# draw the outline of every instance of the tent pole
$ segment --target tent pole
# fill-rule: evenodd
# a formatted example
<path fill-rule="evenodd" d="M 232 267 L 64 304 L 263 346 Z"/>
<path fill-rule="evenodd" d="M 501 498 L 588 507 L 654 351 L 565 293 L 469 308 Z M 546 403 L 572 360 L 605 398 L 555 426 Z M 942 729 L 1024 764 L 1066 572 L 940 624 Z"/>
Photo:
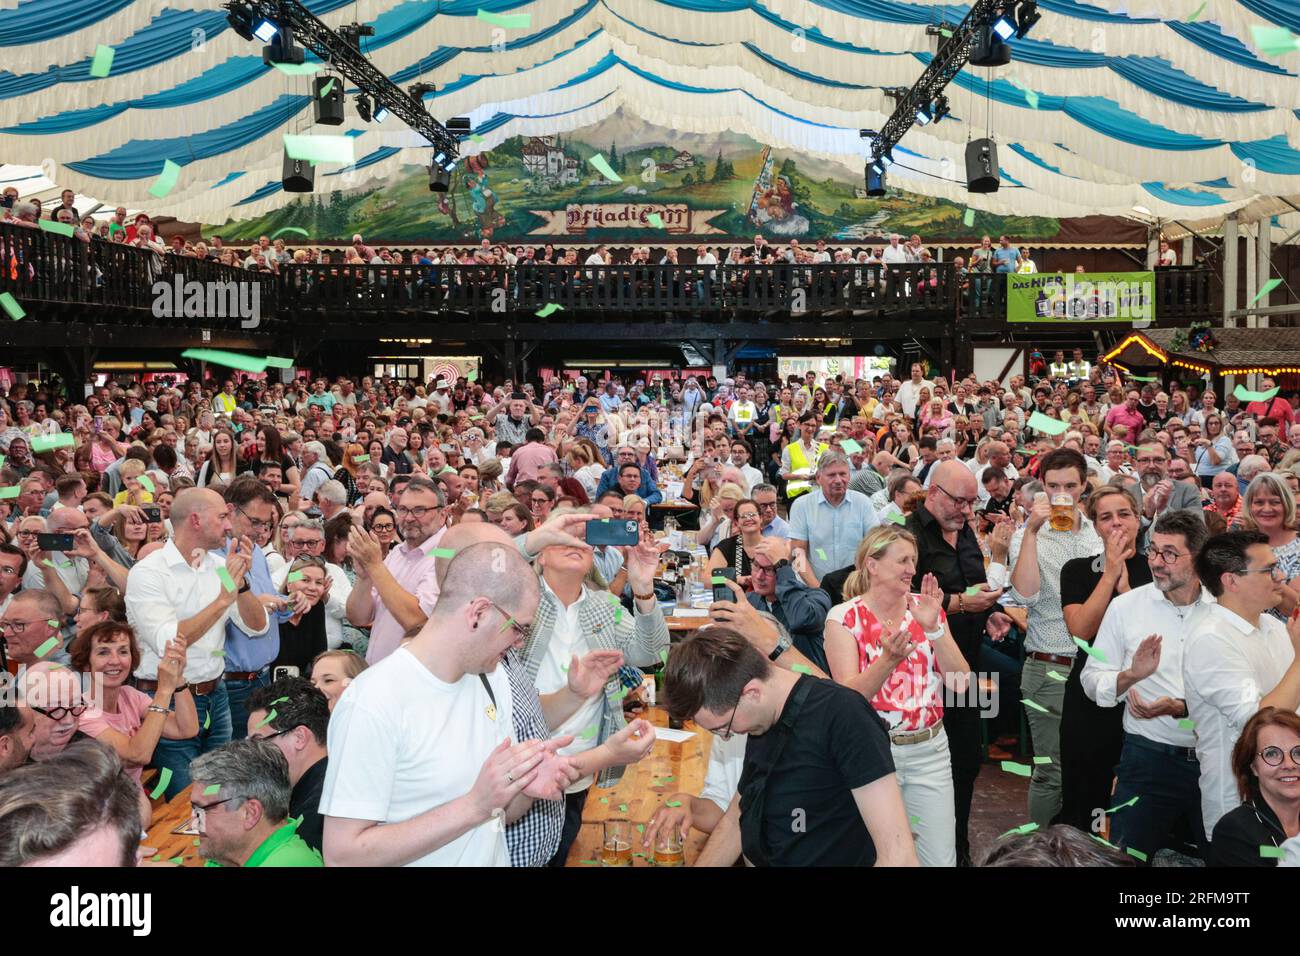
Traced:
<path fill-rule="evenodd" d="M 1272 238 L 1272 225 L 1271 218 L 1265 217 L 1259 221 L 1257 242 L 1256 246 L 1257 258 L 1256 274 L 1258 282 L 1261 286 L 1271 278 Z M 1266 328 L 1271 324 L 1267 312 L 1256 316 L 1256 326 Z M 1253 305 L 1265 307 L 1269 305 L 1270 294 L 1266 293 Z"/>
<path fill-rule="evenodd" d="M 1237 267 L 1238 259 L 1238 214 L 1234 212 L 1225 217 L 1223 228 L 1223 328 L 1235 328 L 1237 323 L 1232 314 L 1236 308 L 1238 283 Z M 1224 396 L 1220 396 L 1221 401 L 1235 388 L 1235 376 L 1227 375 L 1223 381 Z"/>

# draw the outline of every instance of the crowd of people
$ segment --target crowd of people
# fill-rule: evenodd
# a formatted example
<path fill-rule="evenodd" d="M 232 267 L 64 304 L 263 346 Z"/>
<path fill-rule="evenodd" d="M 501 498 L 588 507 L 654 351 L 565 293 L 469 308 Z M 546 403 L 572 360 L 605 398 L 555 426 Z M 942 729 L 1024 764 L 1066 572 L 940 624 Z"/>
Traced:
<path fill-rule="evenodd" d="M 202 381 L 110 381 L 78 399 L 39 382 L 12 386 L 0 405 L 0 664 L 10 676 L 0 700 L 0 862 L 132 862 L 153 810 L 145 790 L 189 800 L 200 854 L 214 866 L 429 865 L 564 866 L 592 791 L 612 786 L 655 745 L 655 729 L 638 709 L 644 673 L 661 668 L 669 715 L 714 733 L 704 790 L 675 794 L 646 821 L 646 842 L 665 831 L 709 833 L 697 863 L 777 865 L 1009 865 L 1020 856 L 1129 866 L 1155 858 L 1255 866 L 1300 860 L 1300 521 L 1300 390 L 1284 394 L 1265 376 L 1258 401 L 1197 382 L 1144 383 L 1073 351 L 1005 383 L 952 375 L 792 376 L 785 381 L 695 376 L 517 381 L 230 375 Z M 1028 823 L 983 854 L 971 846 L 970 819 L 984 758 L 1005 745 L 1024 712 Z M 714 599 L 706 628 L 670 642 L 672 544 L 685 529 L 732 600 Z M 586 542 L 589 522 L 624 519 L 640 530 L 626 547 Z"/>

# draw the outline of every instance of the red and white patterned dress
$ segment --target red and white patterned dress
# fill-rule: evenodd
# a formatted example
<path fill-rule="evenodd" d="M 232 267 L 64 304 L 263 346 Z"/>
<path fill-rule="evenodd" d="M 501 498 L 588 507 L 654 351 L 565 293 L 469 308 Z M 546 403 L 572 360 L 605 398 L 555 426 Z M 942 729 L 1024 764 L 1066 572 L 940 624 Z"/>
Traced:
<path fill-rule="evenodd" d="M 908 629 L 911 641 L 917 646 L 908 658 L 899 663 L 870 702 L 893 732 L 912 732 L 925 730 L 943 718 L 943 682 L 934 645 L 925 635 L 924 629 L 913 617 L 909 606 L 901 626 Z M 843 617 L 843 625 L 853 636 L 858 646 L 860 673 L 882 654 L 882 624 L 860 597 L 850 601 Z M 909 596 L 909 605 L 914 605 L 920 596 L 914 594 Z M 946 615 L 940 610 L 940 626 L 946 621 Z"/>

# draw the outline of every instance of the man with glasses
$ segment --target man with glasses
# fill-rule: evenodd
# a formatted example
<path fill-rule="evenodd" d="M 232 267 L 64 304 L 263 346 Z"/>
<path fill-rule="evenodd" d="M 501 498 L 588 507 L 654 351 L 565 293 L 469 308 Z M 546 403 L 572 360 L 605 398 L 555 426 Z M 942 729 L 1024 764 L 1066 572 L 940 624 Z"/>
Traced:
<path fill-rule="evenodd" d="M 348 548 L 358 575 L 346 605 L 348 621 L 355 627 L 372 627 L 366 659 L 372 666 L 394 652 L 406 634 L 422 627 L 438 599 L 436 552 L 445 529 L 445 501 L 441 489 L 427 478 L 416 476 L 410 481 L 394 511 L 404 541 L 390 548 L 385 559 L 379 540 L 373 533 L 355 526 L 350 530 Z"/>
<path fill-rule="evenodd" d="M 290 819 L 291 790 L 288 761 L 274 744 L 264 740 L 244 739 L 229 743 L 196 759 L 192 764 L 191 819 L 199 833 L 198 854 L 208 860 L 207 866 L 252 868 L 275 867 L 322 867 L 321 855 L 296 834 L 299 821 Z"/>
<path fill-rule="evenodd" d="M 309 556 L 325 559 L 325 539 L 324 524 L 321 520 L 297 516 L 298 520 L 291 524 L 286 520 L 280 528 L 284 558 L 271 573 L 271 580 L 277 594 L 281 594 L 289 572 L 288 568 L 300 557 Z M 325 560 L 325 566 L 330 585 L 324 602 L 327 645 L 332 649 L 340 647 L 344 640 L 344 626 L 347 621 L 347 602 L 353 588 L 343 568 Z M 378 532 L 381 524 L 387 524 L 390 531 L 394 531 L 396 526 L 388 518 L 383 518 L 371 528 Z"/>
<path fill-rule="evenodd" d="M 751 498 L 759 509 L 760 519 L 763 524 L 761 534 L 765 537 L 789 538 L 789 523 L 778 515 L 778 492 L 776 486 L 768 483 L 761 483 L 753 486 L 751 490 Z"/>
<path fill-rule="evenodd" d="M 635 446 L 627 444 L 617 446 L 615 453 L 615 463 L 603 472 L 592 500 L 597 500 L 606 492 L 612 490 L 620 490 L 619 472 L 621 467 L 626 464 L 638 464 L 638 458 Z"/>
<path fill-rule="evenodd" d="M 1088 655 L 1080 677 L 1085 694 L 1103 708 L 1128 704 L 1123 713 L 1124 741 L 1116 776 L 1118 780 L 1110 806 L 1125 807 L 1110 816 L 1110 841 L 1150 857 L 1162 847 L 1175 846 L 1180 830 L 1196 847 L 1206 844 L 1202 826 L 1195 728 L 1188 723 L 1189 714 L 1184 695 L 1183 664 L 1187 620 L 1210 603 L 1210 595 L 1196 574 L 1195 557 L 1210 536 L 1203 522 L 1188 512 L 1170 512 L 1157 519 L 1147 557 L 1153 581 L 1115 596 L 1106 608 L 1093 647 L 1101 656 Z"/>
<path fill-rule="evenodd" d="M 738 791 L 697 860 L 696 866 L 731 866 L 742 854 L 754 866 L 917 866 L 917 859 L 883 724 L 864 697 L 833 682 L 775 667 L 741 633 L 727 626 L 714 626 L 675 646 L 666 663 L 665 682 L 672 690 L 668 704 L 671 717 L 691 720 L 727 741 L 734 734 L 749 734 Z"/>
<path fill-rule="evenodd" d="M 279 622 L 288 618 L 290 611 L 268 611 L 266 627 L 256 635 L 249 635 L 232 620 L 226 622 L 224 682 L 229 706 L 233 740 L 244 738 L 247 721 L 246 698 L 255 689 L 270 684 L 269 665 L 278 657 L 280 649 Z M 245 538 L 256 541 L 272 527 L 276 507 L 273 493 L 255 477 L 244 474 L 233 481 L 224 493 L 234 540 Z M 262 548 L 254 548 L 246 581 L 256 597 L 280 597 Z M 229 544 L 214 551 L 217 557 L 224 559 L 228 552 Z"/>
<path fill-rule="evenodd" d="M 1151 523 L 1163 512 L 1190 509 L 1200 514 L 1202 509 L 1199 489 L 1194 485 L 1174 480 L 1169 476 L 1170 456 L 1168 448 L 1156 441 L 1137 447 L 1136 462 L 1140 483 L 1137 488 L 1136 495 L 1142 511 L 1143 532 L 1140 541 L 1143 548 L 1149 539 Z"/>
<path fill-rule="evenodd" d="M 30 666 L 40 661 L 47 661 L 66 666 L 70 664 L 70 656 L 63 643 L 60 625 L 61 610 L 58 599 L 48 591 L 36 590 L 24 590 L 12 595 L 0 617 L 0 635 L 9 667 L 15 672 L 22 665 Z"/>
<path fill-rule="evenodd" d="M 24 706 L 31 709 L 35 716 L 35 725 L 29 757 L 34 761 L 45 761 L 60 754 L 74 738 L 79 737 L 78 720 L 88 708 L 78 675 L 66 667 L 53 662 L 42 661 L 28 667 L 20 679 L 19 691 Z"/>
<path fill-rule="evenodd" d="M 246 578 L 256 547 L 248 536 L 229 546 L 224 561 L 216 555 L 232 531 L 229 506 L 214 490 L 191 488 L 177 494 L 171 509 L 173 533 L 167 543 L 135 564 L 128 575 L 125 597 L 127 616 L 140 644 L 140 663 L 135 673 L 137 689 L 150 694 L 157 689 L 157 666 L 171 640 L 183 640 L 188 648 L 184 677 L 194 695 L 200 730 L 195 737 L 183 740 L 160 739 L 154 754 L 155 767 L 172 769 L 168 799 L 190 784 L 189 764 L 198 755 L 215 749 L 231 739 L 230 709 L 223 675 L 226 669 L 225 646 L 229 619 L 247 639 L 267 633 L 270 617 Z"/>
<path fill-rule="evenodd" d="M 305 677 L 287 677 L 276 681 L 269 686 L 255 689 L 248 698 L 247 736 L 251 739 L 270 740 L 286 758 L 291 788 L 289 817 L 300 819 L 296 834 L 313 849 L 321 852 L 323 843 L 323 818 L 318 811 L 328 764 L 327 729 L 330 713 L 327 698 Z"/>
<path fill-rule="evenodd" d="M 1282 600 L 1283 575 L 1265 534 L 1255 531 L 1237 531 L 1211 537 L 1196 556 L 1195 571 L 1216 600 L 1188 620 L 1183 651 L 1183 679 L 1187 706 L 1196 731 L 1195 745 L 1200 767 L 1199 783 L 1204 834 L 1212 834 L 1219 818 L 1242 803 L 1232 765 L 1232 751 L 1245 723 L 1262 707 L 1277 707 L 1294 713 L 1300 706 L 1300 621 L 1294 616 L 1285 624 L 1267 612 Z"/>

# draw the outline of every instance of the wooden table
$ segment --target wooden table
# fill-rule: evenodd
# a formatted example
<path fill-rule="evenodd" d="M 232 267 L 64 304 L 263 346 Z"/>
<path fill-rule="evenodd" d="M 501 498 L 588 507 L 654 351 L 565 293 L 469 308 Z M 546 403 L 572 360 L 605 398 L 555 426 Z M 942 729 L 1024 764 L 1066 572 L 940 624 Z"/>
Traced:
<path fill-rule="evenodd" d="M 695 731 L 695 739 L 680 744 L 657 741 L 650 755 L 636 764 L 628 766 L 620 783 L 611 789 L 592 788 L 585 806 L 581 829 L 565 863 L 569 866 L 590 866 L 599 859 L 603 836 L 603 821 L 614 819 L 628 819 L 635 825 L 646 825 L 658 806 L 678 792 L 698 795 L 703 787 L 712 735 L 688 721 L 685 729 Z M 691 866 L 707 839 L 707 835 L 698 830 L 691 830 L 684 847 L 686 864 Z M 653 848 L 641 847 L 639 833 L 635 832 L 633 866 L 652 866 Z M 648 708 L 645 718 L 657 726 L 667 726 L 667 713 L 662 707 Z"/>
<path fill-rule="evenodd" d="M 650 506 L 652 510 L 671 512 L 683 512 L 697 510 L 699 506 L 694 503 L 686 501 L 659 502 Z"/>
<path fill-rule="evenodd" d="M 154 848 L 154 854 L 164 862 L 181 856 L 184 867 L 202 867 L 205 861 L 198 855 L 197 836 L 186 834 L 174 834 L 170 832 L 189 820 L 191 812 L 189 787 L 181 791 L 169 802 L 153 801 L 153 818 L 143 845 Z"/>
<path fill-rule="evenodd" d="M 695 616 L 683 617 L 671 616 L 665 613 L 665 622 L 671 634 L 682 635 L 692 634 L 701 627 L 709 623 L 711 619 L 707 616 Z"/>

